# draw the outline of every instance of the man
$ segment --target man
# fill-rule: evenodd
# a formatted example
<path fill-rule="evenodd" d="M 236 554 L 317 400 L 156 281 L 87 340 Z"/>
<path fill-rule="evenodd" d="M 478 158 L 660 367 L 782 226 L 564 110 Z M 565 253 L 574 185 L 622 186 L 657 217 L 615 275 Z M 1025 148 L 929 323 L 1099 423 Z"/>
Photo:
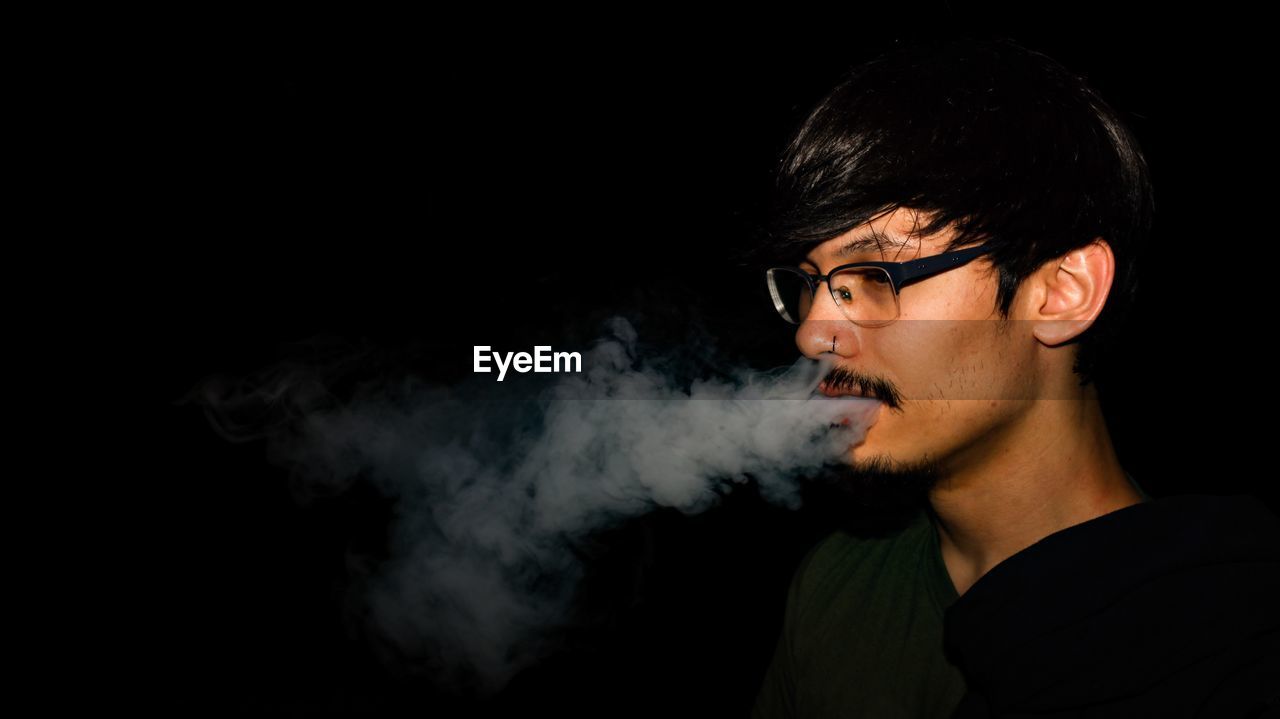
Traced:
<path fill-rule="evenodd" d="M 1149 232 L 1154 206 L 1146 162 L 1125 123 L 1084 81 L 1052 60 L 1010 41 L 961 38 L 907 45 L 855 69 L 813 109 L 783 154 L 769 234 L 769 249 L 787 260 L 768 272 L 769 294 L 781 316 L 797 325 L 796 344 L 809 357 L 835 360 L 821 392 L 870 396 L 881 402 L 873 424 L 848 454 L 844 491 L 885 513 L 908 507 L 906 523 L 878 533 L 834 532 L 807 553 L 792 579 L 781 636 L 754 706 L 753 717 L 1254 716 L 1280 708 L 1280 522 L 1254 497 L 1181 496 L 1151 499 L 1122 467 L 1108 435 L 1093 378 L 1102 351 L 1133 300 L 1139 251 Z"/>

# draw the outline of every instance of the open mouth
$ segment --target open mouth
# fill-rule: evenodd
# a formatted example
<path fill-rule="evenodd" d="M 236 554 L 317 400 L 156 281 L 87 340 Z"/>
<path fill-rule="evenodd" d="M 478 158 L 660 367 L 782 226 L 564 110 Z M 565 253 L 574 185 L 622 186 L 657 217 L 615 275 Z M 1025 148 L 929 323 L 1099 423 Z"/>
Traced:
<path fill-rule="evenodd" d="M 821 400 L 872 400 L 872 402 L 858 402 L 850 406 L 849 413 L 840 412 L 831 418 L 828 427 L 832 429 L 851 428 L 860 427 L 865 430 L 874 425 L 885 403 L 874 396 L 851 390 L 831 392 L 824 386 L 815 398 Z"/>
<path fill-rule="evenodd" d="M 836 389 L 828 386 L 825 380 L 818 385 L 818 392 L 827 397 L 855 397 L 879 400 L 874 394 L 867 393 L 857 386 Z"/>

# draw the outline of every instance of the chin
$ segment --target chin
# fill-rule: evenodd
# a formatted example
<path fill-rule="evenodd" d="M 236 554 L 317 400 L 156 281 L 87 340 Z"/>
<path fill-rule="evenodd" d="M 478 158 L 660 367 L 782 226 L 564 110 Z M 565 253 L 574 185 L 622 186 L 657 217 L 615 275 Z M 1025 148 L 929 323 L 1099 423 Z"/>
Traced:
<path fill-rule="evenodd" d="M 910 513 L 927 503 L 930 492 L 941 477 L 941 466 L 926 455 L 918 458 L 877 445 L 874 437 L 869 437 L 867 441 L 850 449 L 840 492 L 859 509 L 887 515 Z"/>
<path fill-rule="evenodd" d="M 906 440 L 893 421 L 885 422 L 886 411 L 882 410 L 878 420 L 867 430 L 864 436 L 859 442 L 850 445 L 845 454 L 846 463 L 854 472 L 870 471 L 875 474 L 887 472 L 912 471 L 920 467 L 922 462 L 929 456 L 927 450 L 921 453 L 921 448 Z"/>

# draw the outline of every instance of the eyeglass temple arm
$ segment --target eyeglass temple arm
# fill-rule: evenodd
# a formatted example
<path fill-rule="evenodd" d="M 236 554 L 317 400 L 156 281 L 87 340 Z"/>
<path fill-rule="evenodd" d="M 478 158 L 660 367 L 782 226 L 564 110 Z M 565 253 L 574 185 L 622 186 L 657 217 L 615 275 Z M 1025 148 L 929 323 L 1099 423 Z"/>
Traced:
<path fill-rule="evenodd" d="M 902 263 L 898 280 L 899 285 L 918 279 L 927 277 L 963 264 L 992 249 L 985 244 L 973 247 Z"/>

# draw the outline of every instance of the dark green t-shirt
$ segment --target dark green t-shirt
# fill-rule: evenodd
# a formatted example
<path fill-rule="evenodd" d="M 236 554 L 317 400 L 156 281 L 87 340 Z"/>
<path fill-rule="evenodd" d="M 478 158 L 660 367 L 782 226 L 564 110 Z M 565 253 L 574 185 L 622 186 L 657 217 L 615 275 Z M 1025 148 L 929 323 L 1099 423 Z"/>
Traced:
<path fill-rule="evenodd" d="M 906 528 L 888 537 L 860 538 L 841 530 L 830 534 L 807 553 L 792 579 L 779 641 L 752 711 L 752 719 L 847 717 L 948 717 L 966 691 L 963 676 L 942 654 L 944 608 L 959 597 L 941 558 L 936 530 L 923 508 Z"/>
<path fill-rule="evenodd" d="M 752 711 L 752 719 L 849 717 L 910 718 L 949 717 L 966 692 L 965 678 L 943 653 L 943 621 L 946 608 L 959 597 L 943 561 L 936 527 L 924 507 L 907 526 L 890 536 L 863 538 L 838 529 L 808 551 L 791 579 L 781 634 Z M 1129 476 L 1145 502 L 1150 499 Z"/>

